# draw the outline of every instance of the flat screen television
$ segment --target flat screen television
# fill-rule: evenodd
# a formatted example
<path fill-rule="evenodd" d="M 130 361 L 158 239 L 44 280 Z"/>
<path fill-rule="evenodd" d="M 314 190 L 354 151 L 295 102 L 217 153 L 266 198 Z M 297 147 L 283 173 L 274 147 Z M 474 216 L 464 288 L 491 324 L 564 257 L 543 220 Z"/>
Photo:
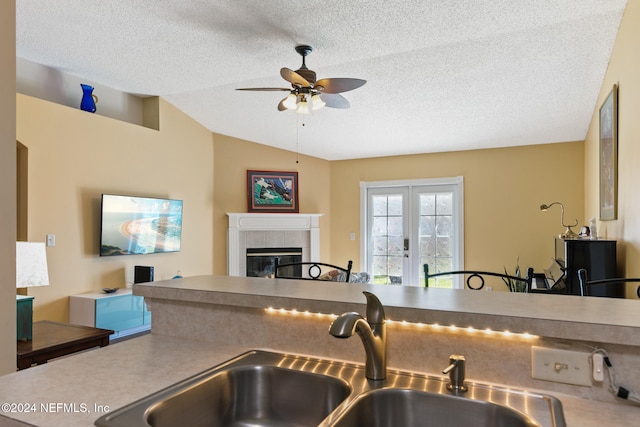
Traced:
<path fill-rule="evenodd" d="M 183 201 L 179 200 L 103 194 L 101 204 L 100 256 L 144 254 L 171 252 L 177 252 L 181 250 L 181 244 Z"/>

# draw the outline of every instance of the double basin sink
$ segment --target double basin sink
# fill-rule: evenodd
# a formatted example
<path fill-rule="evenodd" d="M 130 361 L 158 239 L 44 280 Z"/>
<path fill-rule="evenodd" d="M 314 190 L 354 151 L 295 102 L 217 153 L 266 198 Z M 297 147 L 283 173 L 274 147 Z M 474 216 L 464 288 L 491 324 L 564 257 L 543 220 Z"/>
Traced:
<path fill-rule="evenodd" d="M 560 401 L 551 396 L 487 385 L 468 383 L 469 390 L 461 396 L 446 390 L 447 378 L 389 370 L 384 381 L 366 380 L 362 365 L 254 350 L 244 354 L 103 416 L 94 423 L 100 427 L 163 427 L 167 426 L 252 427 L 264 426 L 291 427 L 386 427 L 434 425 L 452 427 L 472 425 L 482 427 L 566 427 Z"/>

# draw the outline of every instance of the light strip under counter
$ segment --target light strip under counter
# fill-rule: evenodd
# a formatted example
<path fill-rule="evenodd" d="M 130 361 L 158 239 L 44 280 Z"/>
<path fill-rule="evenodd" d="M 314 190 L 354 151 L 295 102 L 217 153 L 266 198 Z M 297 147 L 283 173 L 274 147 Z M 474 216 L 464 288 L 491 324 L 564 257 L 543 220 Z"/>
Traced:
<path fill-rule="evenodd" d="M 472 326 L 442 325 L 435 323 L 430 324 L 419 322 L 412 322 L 403 320 L 399 321 L 391 319 L 386 319 L 387 324 L 391 327 L 408 328 L 453 334 L 464 334 L 477 336 L 502 338 L 521 339 L 534 341 L 540 337 L 526 332 L 522 332 L 505 330 L 499 331 L 488 328 L 481 329 Z M 329 322 L 334 320 L 339 315 L 316 312 L 311 312 L 307 310 L 302 311 L 294 309 L 268 307 L 264 309 L 267 314 L 285 316 L 315 318 Z"/>

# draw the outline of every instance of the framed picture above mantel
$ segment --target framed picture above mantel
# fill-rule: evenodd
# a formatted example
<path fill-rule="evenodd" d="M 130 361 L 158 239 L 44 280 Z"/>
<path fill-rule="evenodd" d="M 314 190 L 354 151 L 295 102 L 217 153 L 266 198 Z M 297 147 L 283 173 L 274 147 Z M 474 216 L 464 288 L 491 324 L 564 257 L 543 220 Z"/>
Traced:
<path fill-rule="evenodd" d="M 599 176 L 600 220 L 613 220 L 617 219 L 617 200 L 618 174 L 617 170 L 618 160 L 618 131 L 617 126 L 618 110 L 618 86 L 615 84 L 603 103 L 599 111 Z"/>
<path fill-rule="evenodd" d="M 247 177 L 248 212 L 283 213 L 299 213 L 298 194 L 298 172 L 265 171 L 247 170 Z"/>

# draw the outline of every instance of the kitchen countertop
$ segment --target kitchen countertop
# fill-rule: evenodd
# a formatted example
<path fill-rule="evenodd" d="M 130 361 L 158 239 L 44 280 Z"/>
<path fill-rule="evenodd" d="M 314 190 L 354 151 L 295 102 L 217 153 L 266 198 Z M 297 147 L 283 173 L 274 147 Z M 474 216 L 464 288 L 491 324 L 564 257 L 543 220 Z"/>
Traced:
<path fill-rule="evenodd" d="M 217 304 L 240 307 L 259 308 L 275 307 L 303 311 L 331 313 L 349 311 L 355 308 L 359 311 L 365 306 L 362 291 L 366 290 L 375 293 L 384 306 L 387 318 L 414 322 L 463 325 L 469 325 L 478 329 L 507 330 L 551 338 L 588 341 L 635 346 L 640 346 L 640 318 L 637 314 L 638 303 L 634 300 L 546 294 L 534 294 L 459 290 L 417 287 L 325 282 L 320 286 L 314 281 L 221 276 L 196 276 L 179 279 L 134 284 L 133 293 L 144 297 L 189 302 Z M 514 330 L 514 325 L 518 325 L 519 330 Z"/>
<path fill-rule="evenodd" d="M 24 425 L 2 417 L 7 416 L 37 426 L 89 427 L 102 413 L 100 408 L 116 409 L 194 374 L 216 365 L 250 349 L 242 346 L 216 346 L 210 343 L 179 338 L 150 334 L 64 358 L 0 377 L 0 403 L 13 405 L 18 412 L 6 412 L 6 405 L 2 407 L 0 426 Z M 604 403 L 541 391 L 547 394 L 552 394 L 562 400 L 567 426 L 593 427 L 607 425 L 635 425 L 640 417 L 640 406 Z M 26 413 L 25 407 L 35 410 Z"/>

